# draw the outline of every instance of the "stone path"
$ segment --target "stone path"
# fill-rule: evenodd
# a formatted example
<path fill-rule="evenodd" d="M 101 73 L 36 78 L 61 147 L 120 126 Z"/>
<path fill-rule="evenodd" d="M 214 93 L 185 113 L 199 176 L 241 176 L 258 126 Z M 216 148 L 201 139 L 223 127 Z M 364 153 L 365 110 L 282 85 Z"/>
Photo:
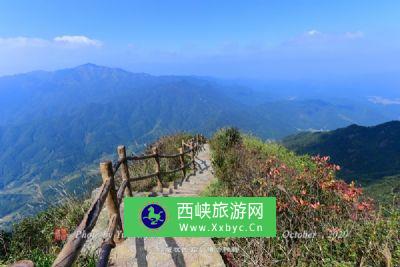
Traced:
<path fill-rule="evenodd" d="M 110 260 L 110 266 L 132 267 L 136 266 L 140 267 L 167 266 L 191 267 L 204 266 L 217 267 L 225 265 L 220 254 L 216 251 L 216 247 L 210 238 L 181 238 L 128 238 L 114 248 L 111 253 Z M 169 194 L 170 197 L 183 196 L 197 196 L 209 185 L 214 178 L 211 165 L 209 147 L 206 143 L 204 151 L 201 151 L 198 155 L 196 161 L 198 166 L 198 170 L 195 176 L 191 175 Z"/>

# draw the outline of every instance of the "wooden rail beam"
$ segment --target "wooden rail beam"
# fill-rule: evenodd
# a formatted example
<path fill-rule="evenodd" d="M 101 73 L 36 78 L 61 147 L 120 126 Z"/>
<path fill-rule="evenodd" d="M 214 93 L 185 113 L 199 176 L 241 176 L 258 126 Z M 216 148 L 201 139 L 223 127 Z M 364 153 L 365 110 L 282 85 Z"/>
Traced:
<path fill-rule="evenodd" d="M 102 243 L 100 252 L 99 256 L 99 260 L 97 264 L 96 263 L 96 267 L 106 267 L 108 266 L 108 262 L 111 250 L 115 247 L 115 243 L 113 239 L 117 226 L 117 216 L 115 213 L 110 219 L 109 225 L 107 233 L 107 237 L 103 243 Z"/>
<path fill-rule="evenodd" d="M 58 255 L 52 266 L 55 267 L 65 267 L 70 266 L 74 263 L 78 256 L 85 242 L 87 237 L 90 233 L 94 227 L 96 223 L 100 213 L 108 195 L 110 188 L 110 180 L 103 183 L 98 194 L 85 215 L 83 219 L 79 225 L 72 234 Z"/>
<path fill-rule="evenodd" d="M 153 154 L 148 154 L 150 155 L 133 156 L 127 156 L 127 159 L 128 161 L 143 160 L 151 158 L 153 158 L 156 156 Z"/>
<path fill-rule="evenodd" d="M 120 186 L 120 187 L 117 192 L 117 199 L 119 204 L 121 204 L 122 199 L 123 199 L 126 187 L 129 182 L 129 180 L 123 180 Z"/>

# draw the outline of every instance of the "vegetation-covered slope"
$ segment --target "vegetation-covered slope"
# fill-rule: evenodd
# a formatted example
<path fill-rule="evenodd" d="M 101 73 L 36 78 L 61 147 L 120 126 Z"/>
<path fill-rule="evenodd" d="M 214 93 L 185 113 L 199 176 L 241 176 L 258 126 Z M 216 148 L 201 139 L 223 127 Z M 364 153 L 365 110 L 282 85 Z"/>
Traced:
<path fill-rule="evenodd" d="M 285 138 L 282 143 L 288 148 L 295 151 L 300 154 L 321 155 L 330 156 L 331 160 L 342 167 L 339 175 L 349 180 L 356 180 L 365 184 L 382 178 L 386 176 L 400 174 L 400 121 L 393 121 L 372 127 L 365 127 L 354 125 L 348 127 L 327 132 L 303 133 Z"/>
<path fill-rule="evenodd" d="M 207 195 L 230 196 L 268 196 L 277 198 L 277 238 L 265 238 L 217 239 L 221 244 L 240 248 L 238 253 L 225 253 L 225 259 L 233 266 L 396 266 L 400 264 L 399 210 L 394 208 L 386 209 L 377 209 L 373 200 L 363 196 L 363 190 L 352 183 L 348 184 L 336 178 L 335 174 L 339 167 L 329 162 L 327 157 L 297 156 L 279 144 L 271 143 L 264 143 L 256 138 L 244 136 L 234 129 L 227 129 L 219 132 L 212 138 L 211 145 L 213 153 L 213 165 L 218 182 L 210 187 Z M 288 233 L 298 236 L 288 237 Z"/>
<path fill-rule="evenodd" d="M 392 205 L 396 206 L 400 211 L 400 173 L 399 175 L 389 176 L 385 177 L 374 182 L 365 187 L 365 194 L 372 197 L 374 199 L 379 203 L 388 205 Z"/>
<path fill-rule="evenodd" d="M 331 129 L 355 122 L 368 124 L 385 121 L 394 116 L 392 111 L 388 113 L 370 103 L 366 104 L 352 103 L 340 104 L 319 100 L 273 100 L 265 96 L 266 92 L 258 92 L 248 93 L 246 88 L 220 84 L 218 81 L 206 78 L 173 76 L 153 76 L 146 74 L 137 74 L 118 69 L 87 64 L 78 67 L 51 72 L 40 71 L 0 78 L 0 224 L 38 211 L 44 208 L 49 197 L 56 195 L 53 187 L 63 186 L 71 192 L 75 191 L 78 195 L 91 190 L 96 181 L 92 165 L 96 166 L 101 157 L 115 152 L 115 147 L 120 144 L 132 144 L 131 148 L 137 148 L 164 135 L 180 131 L 201 132 L 209 136 L 222 126 L 233 125 L 264 138 L 280 138 L 303 129 Z"/>
<path fill-rule="evenodd" d="M 30 260 L 34 262 L 35 266 L 46 267 L 51 266 L 58 253 L 62 248 L 65 242 L 61 240 L 55 240 L 54 233 L 55 229 L 65 228 L 71 234 L 82 219 L 84 214 L 89 207 L 89 202 L 78 199 L 70 198 L 65 198 L 62 205 L 51 207 L 31 217 L 26 218 L 20 222 L 13 225 L 12 232 L 0 231 L 0 265 L 11 264 L 20 260 Z M 77 266 L 95 266 L 95 259 L 94 255 L 87 255 L 79 258 Z"/>
<path fill-rule="evenodd" d="M 64 193 L 59 203 L 51 206 L 37 214 L 26 218 L 13 224 L 11 230 L 7 232 L 0 230 L 0 265 L 13 263 L 19 260 L 27 259 L 33 261 L 38 267 L 50 267 L 65 243 L 65 240 L 55 240 L 54 231 L 57 227 L 66 229 L 68 233 L 72 233 L 76 228 L 89 208 L 92 199 L 78 198 Z M 144 153 L 151 153 L 151 148 L 157 146 L 161 154 L 175 154 L 181 146 L 181 140 L 189 141 L 194 136 L 186 133 L 179 133 L 172 135 L 164 136 L 155 142 L 146 147 Z M 148 160 L 135 161 L 129 163 L 129 170 L 132 177 L 156 172 L 153 158 Z M 98 259 L 98 251 L 92 251 L 90 247 L 85 253 L 81 254 L 77 262 L 74 266 L 83 266 L 81 267 L 95 266 Z M 136 192 L 149 191 L 157 185 L 156 178 L 145 179 L 131 184 L 132 190 Z M 162 158 L 160 162 L 161 171 L 169 170 L 178 168 L 180 164 L 179 158 Z M 168 175 L 163 175 L 162 179 L 166 184 L 176 179 L 182 179 L 181 173 L 173 173 Z M 115 176 L 117 186 L 121 183 L 122 179 L 119 172 Z M 188 155 L 186 161 L 189 161 L 190 156 Z"/>

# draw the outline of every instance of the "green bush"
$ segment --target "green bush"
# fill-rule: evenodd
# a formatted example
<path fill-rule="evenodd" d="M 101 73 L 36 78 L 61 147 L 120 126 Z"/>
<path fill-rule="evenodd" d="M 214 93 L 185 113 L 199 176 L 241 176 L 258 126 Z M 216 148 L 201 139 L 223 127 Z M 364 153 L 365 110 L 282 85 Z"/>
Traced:
<path fill-rule="evenodd" d="M 242 143 L 242 138 L 240 133 L 238 129 L 233 127 L 231 128 L 225 128 L 218 131 L 214 136 L 212 140 L 211 144 L 214 150 L 223 151 L 225 151 L 233 147 Z"/>
<path fill-rule="evenodd" d="M 219 180 L 223 187 L 230 193 L 234 188 L 235 181 L 229 175 L 232 171 L 238 158 L 236 151 L 239 151 L 239 149 L 235 149 L 242 146 L 242 138 L 240 132 L 235 128 L 226 128 L 218 131 L 213 137 L 210 142 L 210 144 L 212 151 L 212 163 L 215 168 L 214 169 Z"/>

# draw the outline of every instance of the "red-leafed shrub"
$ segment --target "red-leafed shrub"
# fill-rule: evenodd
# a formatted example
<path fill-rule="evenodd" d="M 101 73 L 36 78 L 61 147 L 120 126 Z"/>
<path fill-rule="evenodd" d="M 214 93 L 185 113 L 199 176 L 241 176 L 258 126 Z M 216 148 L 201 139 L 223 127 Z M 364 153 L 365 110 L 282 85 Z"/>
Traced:
<path fill-rule="evenodd" d="M 227 132 L 223 130 L 215 135 L 211 142 L 213 153 L 213 164 L 218 181 L 209 192 L 215 195 L 236 196 L 275 196 L 277 200 L 277 238 L 258 238 L 218 239 L 221 243 L 240 247 L 239 253 L 235 253 L 229 256 L 229 260 L 239 266 L 307 266 L 336 265 L 351 266 L 363 264 L 374 266 L 389 264 L 400 265 L 399 212 L 392 209 L 385 218 L 373 200 L 363 195 L 362 188 L 356 186 L 354 182 L 350 184 L 336 178 L 335 174 L 341 167 L 329 162 L 329 157 L 320 157 L 298 156 L 277 144 L 265 143 L 253 137 L 236 138 L 237 141 L 226 145 Z"/>

